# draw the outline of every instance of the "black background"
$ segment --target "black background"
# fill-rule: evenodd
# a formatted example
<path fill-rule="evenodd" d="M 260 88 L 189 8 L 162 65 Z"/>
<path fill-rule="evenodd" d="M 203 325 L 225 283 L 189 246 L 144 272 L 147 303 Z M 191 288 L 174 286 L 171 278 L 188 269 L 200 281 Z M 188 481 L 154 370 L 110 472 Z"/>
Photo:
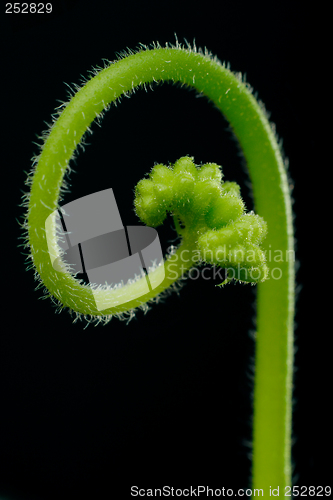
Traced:
<path fill-rule="evenodd" d="M 1 154 L 3 217 L 2 298 L 0 424 L 0 494 L 10 499 L 97 498 L 130 497 L 130 485 L 148 487 L 203 485 L 219 488 L 250 486 L 251 399 L 254 346 L 255 287 L 232 285 L 219 290 L 214 280 L 189 280 L 178 295 L 173 294 L 162 304 L 154 305 L 146 316 L 140 311 L 128 325 L 114 318 L 107 326 L 87 327 L 64 312 L 56 315 L 50 302 L 38 299 L 32 271 L 27 272 L 19 244 L 20 199 L 33 154 L 38 153 L 37 137 L 43 130 L 59 100 L 67 100 L 68 89 L 64 83 L 79 83 L 93 66 L 103 65 L 103 57 L 110 60 L 127 47 L 135 49 L 139 43 L 171 42 L 188 40 L 208 49 L 235 70 L 243 72 L 270 112 L 290 163 L 289 172 L 292 180 L 299 267 L 297 278 L 299 294 L 297 310 L 294 405 L 294 485 L 329 485 L 329 371 L 326 343 L 328 331 L 323 303 L 319 300 L 321 271 L 312 242 L 316 212 L 312 204 L 320 199 L 319 192 L 308 201 L 318 174 L 318 152 L 323 148 L 318 125 L 318 81 L 312 63 L 320 73 L 321 21 L 325 16 L 287 2 L 165 2 L 124 2 L 74 1 L 58 2 L 52 14 L 5 15 L 2 6 L 2 110 L 3 142 Z M 109 111 L 103 121 L 101 129 L 94 125 L 86 151 L 78 156 L 71 179 L 72 187 L 64 202 L 112 186 L 125 224 L 137 224 L 132 208 L 134 185 L 157 162 L 169 163 L 188 153 L 198 162 L 215 161 L 223 166 L 225 179 L 239 181 L 249 210 L 252 205 L 248 178 L 235 143 L 221 115 L 206 100 L 176 86 L 164 85 L 146 93 L 142 90 Z M 176 237 L 169 222 L 160 230 L 164 248 Z"/>

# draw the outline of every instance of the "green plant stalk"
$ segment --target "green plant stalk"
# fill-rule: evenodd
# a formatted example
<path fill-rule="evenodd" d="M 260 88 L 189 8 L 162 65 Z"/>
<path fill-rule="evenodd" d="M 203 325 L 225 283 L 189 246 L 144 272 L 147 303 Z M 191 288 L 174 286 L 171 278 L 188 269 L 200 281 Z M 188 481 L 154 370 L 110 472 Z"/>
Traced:
<path fill-rule="evenodd" d="M 219 109 L 229 122 L 238 140 L 247 164 L 253 188 L 255 209 L 268 223 L 268 235 L 262 247 L 273 256 L 276 250 L 284 256 L 283 262 L 275 262 L 275 279 L 272 275 L 263 283 L 258 284 L 255 371 L 253 441 L 253 488 L 262 488 L 266 495 L 270 488 L 280 487 L 280 495 L 284 494 L 285 486 L 291 485 L 291 413 L 293 345 L 294 283 L 293 234 L 291 202 L 286 172 L 278 144 L 265 113 L 241 78 L 234 74 L 217 60 L 196 50 L 167 47 L 141 51 L 122 59 L 102 70 L 82 87 L 64 108 L 51 128 L 49 135 L 44 144 L 34 172 L 28 204 L 27 227 L 32 259 L 40 278 L 51 294 L 64 305 L 86 316 L 109 315 L 132 309 L 152 298 L 169 286 L 172 281 L 166 260 L 166 279 L 157 289 L 139 299 L 129 300 L 126 304 L 101 312 L 96 309 L 90 289 L 81 284 L 68 274 L 62 274 L 54 271 L 49 258 L 44 228 L 45 220 L 58 206 L 59 196 L 65 172 L 79 142 L 91 123 L 109 104 L 137 87 L 156 81 L 181 82 L 207 96 Z M 178 262 L 179 277 L 185 269 L 180 266 L 191 267 L 192 261 L 185 263 L 179 257 Z M 191 251 L 193 244 L 184 238 L 183 245 Z"/>

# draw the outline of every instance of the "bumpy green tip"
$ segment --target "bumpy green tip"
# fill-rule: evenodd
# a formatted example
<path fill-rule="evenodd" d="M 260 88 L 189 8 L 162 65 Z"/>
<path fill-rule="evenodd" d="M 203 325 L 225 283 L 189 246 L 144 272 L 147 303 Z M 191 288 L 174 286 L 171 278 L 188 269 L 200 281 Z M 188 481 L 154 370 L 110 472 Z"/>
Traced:
<path fill-rule="evenodd" d="M 251 214 L 244 214 L 236 220 L 217 230 L 210 230 L 200 236 L 198 240 L 198 247 L 205 262 L 211 263 L 228 269 L 228 276 L 224 284 L 234 278 L 244 282 L 251 282 L 255 283 L 266 279 L 268 272 L 265 255 L 260 245 L 267 232 L 267 226 L 263 219 L 257 215 Z"/>
<path fill-rule="evenodd" d="M 261 217 L 252 213 L 245 213 L 245 206 L 240 194 L 240 187 L 235 182 L 224 182 L 221 167 L 214 163 L 208 163 L 199 167 L 195 165 L 192 157 L 186 156 L 176 161 L 174 165 L 169 167 L 159 164 L 152 169 L 148 179 L 143 179 L 138 182 L 135 192 L 135 210 L 142 222 L 149 226 L 156 227 L 162 224 L 166 217 L 168 212 L 173 214 L 181 223 L 178 230 L 183 238 L 197 235 L 195 242 L 202 262 L 208 263 L 227 269 L 227 277 L 222 285 L 234 279 L 244 282 L 256 283 L 266 279 L 268 272 L 265 255 L 260 246 L 267 232 L 267 225 Z"/>

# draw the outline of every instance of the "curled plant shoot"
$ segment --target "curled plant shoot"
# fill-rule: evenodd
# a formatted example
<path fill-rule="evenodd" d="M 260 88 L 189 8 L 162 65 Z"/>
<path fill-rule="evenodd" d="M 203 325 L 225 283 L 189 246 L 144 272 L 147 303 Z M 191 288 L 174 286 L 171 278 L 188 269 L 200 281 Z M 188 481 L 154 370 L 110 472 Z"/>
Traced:
<path fill-rule="evenodd" d="M 67 307 L 78 316 L 106 323 L 115 315 L 132 317 L 134 309 L 140 307 L 146 310 L 148 301 L 155 301 L 176 283 L 197 262 L 206 262 L 228 269 L 224 284 L 233 278 L 258 284 L 257 305 L 253 441 L 253 487 L 268 491 L 279 486 L 282 493 L 291 483 L 291 408 L 293 352 L 294 262 L 291 257 L 276 263 L 279 279 L 271 279 L 265 258 L 267 251 L 293 256 L 293 234 L 291 201 L 287 176 L 279 145 L 262 105 L 253 96 L 252 91 L 239 74 L 235 74 L 208 53 L 188 46 L 184 48 L 177 42 L 176 46 L 141 48 L 99 70 L 74 94 L 69 102 L 62 104 L 47 134 L 28 180 L 30 191 L 24 201 L 27 211 L 24 225 L 29 256 L 37 278 L 48 294 L 61 308 Z M 155 165 L 148 177 L 138 182 L 135 193 L 135 211 L 145 225 L 157 227 L 162 224 L 168 212 L 174 215 L 176 229 L 181 238 L 180 247 L 164 260 L 165 279 L 156 287 L 138 298 L 132 298 L 133 287 L 140 288 L 140 280 L 119 288 L 103 287 L 98 292 L 111 306 L 101 311 L 97 309 L 90 285 L 85 285 L 69 273 L 60 273 L 52 267 L 45 236 L 45 220 L 57 209 L 66 185 L 64 178 L 76 149 L 94 120 L 99 121 L 104 111 L 123 95 L 129 95 L 139 87 L 148 85 L 153 82 L 179 82 L 198 91 L 212 101 L 228 121 L 239 143 L 246 161 L 252 184 L 256 214 L 245 212 L 238 186 L 232 182 L 223 182 L 221 169 L 214 162 L 197 167 L 191 157 L 185 156 L 176 161 L 173 166 Z M 149 273 L 151 280 L 161 271 L 158 266 Z M 117 296 L 124 293 L 127 300 L 117 305 Z M 53 239 L 57 245 L 57 232 L 54 226 Z"/>

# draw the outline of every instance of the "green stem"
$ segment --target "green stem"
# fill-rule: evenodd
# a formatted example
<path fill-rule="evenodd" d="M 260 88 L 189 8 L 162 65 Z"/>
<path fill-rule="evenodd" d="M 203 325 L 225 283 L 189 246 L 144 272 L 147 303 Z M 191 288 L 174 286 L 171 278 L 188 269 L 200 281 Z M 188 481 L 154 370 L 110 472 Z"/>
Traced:
<path fill-rule="evenodd" d="M 267 221 L 269 232 L 263 246 L 269 256 L 281 255 L 283 260 L 275 263 L 268 280 L 258 285 L 254 405 L 253 470 L 253 488 L 262 488 L 267 495 L 270 487 L 280 487 L 280 495 L 284 495 L 284 487 L 291 484 L 291 408 L 293 345 L 294 274 L 292 213 L 287 177 L 278 145 L 264 112 L 246 85 L 236 76 L 216 60 L 195 51 L 172 48 L 160 48 L 153 50 L 142 51 L 121 60 L 101 71 L 80 90 L 67 105 L 53 126 L 45 143 L 34 174 L 28 210 L 28 232 L 32 257 L 41 279 L 50 292 L 65 306 L 85 315 L 106 315 L 118 313 L 137 306 L 152 298 L 171 284 L 169 279 L 150 294 L 103 312 L 96 310 L 89 288 L 81 285 L 70 275 L 56 272 L 52 267 L 48 254 L 44 228 L 45 219 L 57 208 L 60 191 L 66 169 L 77 145 L 91 123 L 108 104 L 139 86 L 155 81 L 181 82 L 196 89 L 207 96 L 220 110 L 229 122 L 240 143 L 251 176 L 256 212 Z M 166 261 L 167 274 L 170 279 L 170 260 Z M 181 256 L 177 265 L 182 266 Z"/>

